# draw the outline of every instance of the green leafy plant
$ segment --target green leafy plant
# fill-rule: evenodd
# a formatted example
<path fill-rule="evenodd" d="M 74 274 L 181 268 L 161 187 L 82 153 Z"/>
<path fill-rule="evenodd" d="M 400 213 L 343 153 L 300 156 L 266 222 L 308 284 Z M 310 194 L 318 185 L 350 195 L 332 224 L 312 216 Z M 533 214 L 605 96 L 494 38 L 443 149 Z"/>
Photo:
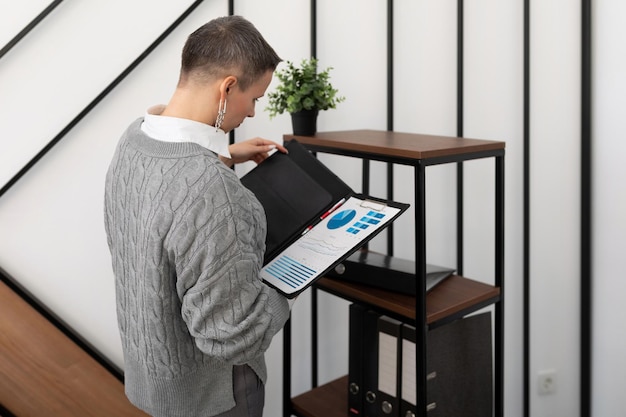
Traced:
<path fill-rule="evenodd" d="M 286 68 L 276 71 L 275 74 L 280 83 L 273 92 L 268 94 L 269 103 L 266 109 L 269 113 L 270 119 L 285 112 L 294 113 L 304 110 L 324 110 L 335 108 L 337 104 L 345 100 L 331 84 L 329 80 L 331 67 L 319 72 L 317 70 L 318 59 L 314 58 L 303 59 L 299 67 L 288 61 Z"/>

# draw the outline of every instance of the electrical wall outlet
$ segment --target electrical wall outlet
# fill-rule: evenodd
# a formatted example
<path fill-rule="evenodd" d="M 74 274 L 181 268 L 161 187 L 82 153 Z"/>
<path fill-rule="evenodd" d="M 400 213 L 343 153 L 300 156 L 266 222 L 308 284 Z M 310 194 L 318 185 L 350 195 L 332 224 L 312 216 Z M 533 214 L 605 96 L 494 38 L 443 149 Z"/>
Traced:
<path fill-rule="evenodd" d="M 556 371 L 553 369 L 549 369 L 538 372 L 538 395 L 548 395 L 556 393 Z"/>

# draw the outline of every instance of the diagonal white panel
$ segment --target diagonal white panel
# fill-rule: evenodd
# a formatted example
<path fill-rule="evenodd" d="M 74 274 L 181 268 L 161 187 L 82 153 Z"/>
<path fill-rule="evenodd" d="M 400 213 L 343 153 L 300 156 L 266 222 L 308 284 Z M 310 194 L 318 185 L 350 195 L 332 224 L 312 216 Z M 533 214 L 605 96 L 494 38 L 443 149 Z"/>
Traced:
<path fill-rule="evenodd" d="M 0 137 L 3 145 L 0 154 L 0 187 L 4 184 L 52 139 L 148 46 L 191 2 L 179 2 L 138 0 L 132 2 L 113 0 L 114 1 L 65 2 L 60 5 L 8 54 L 0 62 Z"/>
<path fill-rule="evenodd" d="M 188 34 L 211 17 L 226 11 L 225 6 L 211 2 L 204 2 L 181 26 L 91 113 L 0 199 L 0 235 L 12 239 L 0 239 L 0 265 L 22 285 L 83 337 L 118 365 L 123 366 L 115 315 L 115 303 L 110 258 L 103 227 L 103 195 L 104 177 L 115 146 L 122 132 L 131 121 L 143 114 L 148 106 L 167 101 L 177 81 L 181 48 Z M 142 30 L 135 31 L 153 33 L 152 38 L 140 33 L 141 42 L 135 39 L 136 49 L 141 50 L 177 18 L 184 9 L 173 12 L 164 7 L 158 19 L 158 5 L 152 4 L 151 18 L 146 20 Z M 98 34 L 99 43 L 123 44 L 129 34 L 122 31 L 120 39 L 110 37 L 108 32 Z M 88 84 L 90 76 L 85 80 L 79 80 L 67 86 L 67 96 L 82 95 L 83 84 Z M 51 106 L 46 113 L 52 119 L 65 112 L 64 106 Z M 136 54 L 119 51 L 127 59 L 134 59 Z M 107 72 L 118 72 L 110 67 Z"/>
<path fill-rule="evenodd" d="M 52 0 L 30 0 L 26 2 L 21 2 L 18 8 L 14 0 L 0 0 L 0 48 L 2 48 L 27 26 L 35 18 L 52 3 Z"/>

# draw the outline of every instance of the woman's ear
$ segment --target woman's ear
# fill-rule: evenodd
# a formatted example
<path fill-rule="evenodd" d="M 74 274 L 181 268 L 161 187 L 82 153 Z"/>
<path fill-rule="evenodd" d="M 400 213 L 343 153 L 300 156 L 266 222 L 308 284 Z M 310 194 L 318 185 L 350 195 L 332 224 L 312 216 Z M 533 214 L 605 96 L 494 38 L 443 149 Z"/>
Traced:
<path fill-rule="evenodd" d="M 230 75 L 232 76 L 227 76 L 222 82 L 220 86 L 220 88 L 222 95 L 228 94 L 231 90 L 237 83 L 238 81 L 237 77 Z"/>

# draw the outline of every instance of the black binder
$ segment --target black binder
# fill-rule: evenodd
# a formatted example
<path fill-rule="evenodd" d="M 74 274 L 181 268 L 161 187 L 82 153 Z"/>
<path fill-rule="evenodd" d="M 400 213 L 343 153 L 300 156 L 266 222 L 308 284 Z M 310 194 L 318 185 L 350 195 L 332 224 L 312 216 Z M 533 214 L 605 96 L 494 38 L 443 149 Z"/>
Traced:
<path fill-rule="evenodd" d="M 417 376 L 416 371 L 416 340 L 415 327 L 383 316 L 364 306 L 354 303 L 350 307 L 348 396 L 348 416 L 368 417 L 420 415 L 416 407 Z M 461 416 L 476 417 L 491 416 L 493 409 L 493 390 L 491 313 L 487 312 L 455 320 L 427 332 L 427 390 L 426 415 L 430 417 L 454 417 Z M 389 344 L 380 347 L 380 334 L 399 340 L 397 346 L 391 345 L 392 354 L 398 358 L 381 364 L 381 349 L 389 350 Z M 392 392 L 381 392 L 380 380 L 384 378 L 397 380 L 397 388 L 385 389 Z"/>
<path fill-rule="evenodd" d="M 491 313 L 487 312 L 457 320 L 429 331 L 427 337 L 427 417 L 483 417 L 492 415 L 493 403 Z M 400 402 L 400 415 L 419 415 L 416 405 L 415 391 L 416 387 L 415 360 L 415 327 L 403 323 L 402 330 L 402 370 Z"/>
<path fill-rule="evenodd" d="M 415 262 L 387 255 L 364 249 L 360 249 L 330 270 L 327 276 L 343 281 L 352 282 L 415 296 L 418 286 L 423 284 L 417 280 L 415 275 L 416 267 Z M 454 273 L 454 269 L 431 264 L 427 264 L 425 288 L 428 293 L 436 286 Z"/>
<path fill-rule="evenodd" d="M 293 139 L 285 144 L 289 154 L 277 152 L 240 179 L 241 183 L 255 194 L 265 209 L 268 227 L 264 265 L 260 275 L 263 280 L 289 298 L 293 298 L 381 231 L 407 209 L 409 205 L 357 194 L 299 143 Z"/>
<path fill-rule="evenodd" d="M 400 395 L 401 367 L 401 322 L 392 318 L 383 315 L 379 318 L 378 325 L 378 373 L 377 394 L 379 398 L 377 401 L 378 407 L 377 416 L 400 416 L 400 406 L 399 399 Z"/>
<path fill-rule="evenodd" d="M 367 342 L 364 338 L 365 320 L 368 309 L 360 304 L 352 303 L 349 308 L 349 351 L 348 366 L 349 370 L 348 381 L 348 412 L 350 416 L 359 417 L 363 415 L 364 387 L 364 356 L 366 348 L 365 345 Z"/>
<path fill-rule="evenodd" d="M 380 315 L 372 310 L 368 310 L 365 315 L 363 334 L 363 361 L 362 365 L 363 377 L 363 417 L 374 417 L 378 415 L 378 397 L 377 393 L 378 373 L 378 322 Z"/>
<path fill-rule="evenodd" d="M 416 361 L 416 328 L 403 322 L 401 331 L 402 335 L 401 383 L 400 386 L 400 416 L 417 416 L 418 414 L 416 405 L 417 401 L 417 384 Z M 432 416 L 431 411 L 435 410 L 437 406 L 437 402 L 432 400 L 434 393 L 438 392 L 441 378 L 437 379 L 436 363 L 435 366 L 431 358 L 433 354 L 429 349 L 433 348 L 433 338 L 438 337 L 433 333 L 429 333 L 428 337 L 427 366 L 427 402 L 426 409 L 428 417 Z"/>

